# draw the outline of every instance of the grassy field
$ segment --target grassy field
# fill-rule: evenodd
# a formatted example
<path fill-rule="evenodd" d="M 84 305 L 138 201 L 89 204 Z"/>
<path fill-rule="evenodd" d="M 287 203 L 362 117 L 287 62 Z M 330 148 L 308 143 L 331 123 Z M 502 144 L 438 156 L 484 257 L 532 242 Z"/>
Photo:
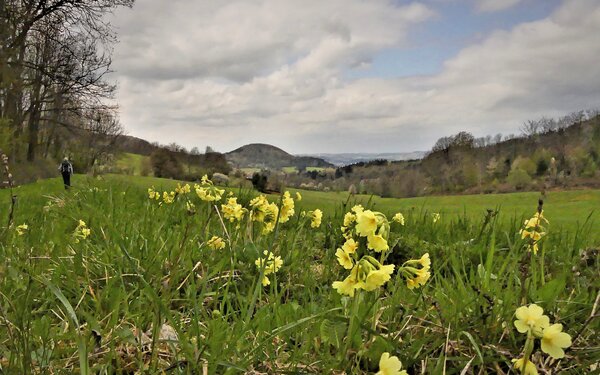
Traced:
<path fill-rule="evenodd" d="M 595 374 L 600 367 L 598 227 L 595 220 L 600 191 L 548 192 L 545 202 L 546 229 L 538 242 L 522 238 L 523 219 L 531 217 L 536 210 L 538 193 L 500 195 L 387 199 L 303 190 L 292 215 L 285 199 L 280 215 L 291 214 L 269 230 L 270 219 L 268 201 L 251 208 L 254 192 L 229 188 L 243 206 L 254 211 L 232 220 L 223 206 L 228 190 L 216 206 L 200 199 L 196 192 L 168 195 L 177 182 L 147 177 L 106 176 L 99 179 L 75 175 L 73 189 L 65 192 L 58 178 L 16 188 L 17 202 L 13 225 L 4 229 L 9 207 L 9 191 L 0 191 L 0 304 L 0 374 L 102 373 L 233 374 L 348 374 L 377 373 L 383 352 L 398 357 L 409 374 L 515 374 L 514 360 L 526 356 L 540 373 Z M 519 332 L 514 325 L 516 309 L 534 303 L 541 307 L 551 323 L 559 323 L 571 339 L 563 359 L 551 359 L 552 331 L 534 319 L 528 334 Z M 348 233 L 359 246 L 349 254 L 352 271 L 341 266 L 344 215 L 356 202 L 381 213 L 369 228 L 367 213 L 357 213 Z M 355 269 L 358 282 L 353 296 L 343 295 L 337 281 L 350 280 Z M 377 253 L 366 246 L 376 246 L 376 233 L 390 248 Z M 406 216 L 404 225 L 390 220 L 398 210 Z M 425 277 L 424 253 L 431 258 L 430 278 Z M 161 198 L 149 199 L 147 188 L 154 186 Z M 319 226 L 313 216 L 317 207 L 325 214 Z M 499 214 L 484 219 L 487 208 L 500 210 Z M 536 254 L 526 250 L 535 244 L 539 249 Z M 207 185 L 208 195 L 220 193 Z"/>

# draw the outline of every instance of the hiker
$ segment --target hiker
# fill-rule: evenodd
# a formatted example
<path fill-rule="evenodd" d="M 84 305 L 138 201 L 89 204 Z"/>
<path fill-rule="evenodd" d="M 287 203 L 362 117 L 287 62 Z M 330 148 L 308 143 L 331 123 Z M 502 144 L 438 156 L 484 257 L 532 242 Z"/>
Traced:
<path fill-rule="evenodd" d="M 62 175 L 63 180 L 65 188 L 65 189 L 69 189 L 70 187 L 70 180 L 71 176 L 73 173 L 73 168 L 67 157 L 65 157 L 62 162 L 59 166 L 58 168 Z"/>

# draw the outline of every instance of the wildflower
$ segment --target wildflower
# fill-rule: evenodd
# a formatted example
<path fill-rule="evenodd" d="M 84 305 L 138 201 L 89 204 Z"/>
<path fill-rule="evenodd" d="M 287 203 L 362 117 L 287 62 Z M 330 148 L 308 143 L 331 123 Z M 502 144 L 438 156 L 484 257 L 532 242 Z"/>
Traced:
<path fill-rule="evenodd" d="M 80 243 L 80 240 L 85 239 L 91 235 L 91 229 L 88 228 L 86 223 L 82 220 L 79 220 L 78 225 L 75 230 L 73 234 L 76 243 Z"/>
<path fill-rule="evenodd" d="M 432 219 L 433 223 L 437 223 L 440 220 L 441 216 L 439 213 L 433 213 L 432 215 Z"/>
<path fill-rule="evenodd" d="M 529 242 L 527 246 L 527 251 L 533 251 L 536 255 L 539 248 L 538 242 L 545 236 L 545 227 L 541 224 L 548 222 L 543 215 L 543 211 L 537 211 L 533 216 L 533 217 L 524 221 L 524 228 L 519 231 L 522 239 L 529 239 Z"/>
<path fill-rule="evenodd" d="M 396 265 L 391 264 L 389 265 L 380 265 L 380 269 L 370 271 L 367 276 L 364 283 L 364 289 L 368 291 L 374 290 L 389 281 Z"/>
<path fill-rule="evenodd" d="M 342 247 L 343 250 L 349 254 L 351 254 L 355 253 L 358 248 L 359 245 L 358 244 L 354 239 L 351 238 L 347 240 Z"/>
<path fill-rule="evenodd" d="M 393 216 L 392 221 L 393 221 L 398 223 L 403 226 L 405 225 L 405 219 L 402 213 L 397 213 Z"/>
<path fill-rule="evenodd" d="M 246 210 L 242 206 L 241 204 L 237 203 L 237 198 L 233 197 L 234 198 L 228 198 L 227 203 L 221 205 L 221 209 L 223 213 L 223 217 L 231 222 L 238 221 L 242 220 Z"/>
<path fill-rule="evenodd" d="M 251 217 L 253 221 L 262 222 L 264 219 L 266 213 L 266 209 L 269 203 L 264 195 L 259 195 L 251 200 L 249 204 L 251 212 Z"/>
<path fill-rule="evenodd" d="M 300 193 L 298 192 L 296 192 L 296 199 L 298 202 L 302 200 L 302 197 Z"/>
<path fill-rule="evenodd" d="M 345 213 L 343 225 L 345 227 L 351 226 L 350 225 L 355 222 L 356 218 L 356 214 L 355 216 L 352 212 Z"/>
<path fill-rule="evenodd" d="M 216 250 L 224 249 L 226 245 L 223 239 L 217 236 L 213 236 L 207 243 L 207 244 L 211 249 Z"/>
<path fill-rule="evenodd" d="M 356 223 L 357 221 L 356 228 L 356 232 L 362 237 L 366 237 L 370 235 L 376 231 L 378 226 L 378 222 L 375 213 L 369 210 L 361 212 L 357 214 Z"/>
<path fill-rule="evenodd" d="M 275 273 L 280 269 L 283 264 L 283 262 L 280 256 L 276 256 L 271 252 L 266 249 L 263 253 L 265 256 L 265 258 L 259 258 L 254 262 L 259 271 L 264 268 L 262 282 L 263 286 L 270 285 L 270 281 L 267 276 L 271 274 Z"/>
<path fill-rule="evenodd" d="M 279 215 L 279 222 L 284 223 L 288 221 L 290 217 L 291 217 L 295 214 L 294 207 L 294 201 L 291 197 L 290 192 L 286 191 L 283 196 L 282 200 L 281 211 Z"/>
<path fill-rule="evenodd" d="M 518 373 L 525 375 L 538 375 L 538 372 L 536 366 L 529 360 L 526 362 L 524 371 L 522 369 L 525 361 L 524 357 L 519 359 L 513 359 L 512 361 L 516 370 L 520 370 Z"/>
<path fill-rule="evenodd" d="M 364 210 L 363 206 L 359 204 L 352 207 L 351 211 L 358 215 L 358 214 L 363 212 Z"/>
<path fill-rule="evenodd" d="M 190 185 L 188 184 L 183 185 L 185 186 L 181 186 L 179 182 L 176 187 L 175 191 L 177 194 L 181 194 L 181 195 L 190 193 L 191 189 Z"/>
<path fill-rule="evenodd" d="M 368 248 L 377 252 L 386 251 L 389 249 L 388 243 L 387 243 L 386 239 L 384 239 L 382 235 L 378 234 L 370 234 L 367 238 L 367 246 Z"/>
<path fill-rule="evenodd" d="M 419 260 L 419 262 L 424 268 L 429 269 L 430 267 L 431 261 L 428 253 L 425 253 Z"/>
<path fill-rule="evenodd" d="M 163 192 L 163 202 L 166 204 L 170 204 L 174 202 L 175 196 L 175 192 L 171 191 L 170 193 L 165 192 Z"/>
<path fill-rule="evenodd" d="M 430 269 L 431 262 L 428 252 L 419 259 L 412 259 L 404 263 L 399 272 L 406 278 L 407 283 L 407 287 L 410 289 L 421 286 L 424 286 L 431 276 Z M 417 268 L 414 266 L 421 266 L 421 268 Z"/>
<path fill-rule="evenodd" d="M 153 187 L 150 188 L 148 188 L 148 195 L 149 199 L 160 199 L 160 193 L 156 192 Z"/>
<path fill-rule="evenodd" d="M 338 248 L 335 254 L 338 260 L 339 264 L 343 266 L 346 269 L 352 269 L 354 265 L 354 264 L 350 255 L 348 252 L 340 248 Z"/>
<path fill-rule="evenodd" d="M 539 306 L 535 304 L 532 304 L 528 306 L 522 306 L 517 309 L 515 315 L 517 319 L 514 323 L 515 326 L 520 333 L 526 333 L 530 331 L 537 336 L 541 336 L 543 330 L 549 326 L 549 317 L 543 314 L 543 309 Z"/>
<path fill-rule="evenodd" d="M 343 281 L 336 281 L 332 283 L 332 287 L 337 290 L 338 293 L 342 295 L 347 295 L 354 298 L 355 290 L 359 288 L 361 284 L 358 280 L 358 264 L 351 270 L 349 277 L 348 275 Z"/>
<path fill-rule="evenodd" d="M 311 216 L 311 227 L 314 228 L 318 228 L 321 224 L 323 214 L 321 210 L 320 209 L 316 209 L 313 211 L 309 211 L 309 215 Z"/>
<path fill-rule="evenodd" d="M 20 236 L 24 235 L 25 233 L 29 228 L 27 224 L 23 224 L 18 226 L 17 225 L 16 230 L 17 234 Z"/>
<path fill-rule="evenodd" d="M 188 201 L 187 203 L 186 201 L 186 210 L 191 213 L 194 213 L 195 211 L 195 207 L 194 203 Z"/>
<path fill-rule="evenodd" d="M 196 184 L 194 187 L 196 193 L 201 200 L 209 202 L 215 201 L 219 201 L 222 197 L 225 192 L 225 189 L 219 189 L 215 187 L 212 181 L 208 179 L 208 175 L 204 175 L 201 179 L 201 185 Z"/>
<path fill-rule="evenodd" d="M 568 348 L 572 344 L 570 335 L 562 331 L 562 324 L 554 324 L 550 326 L 543 329 L 543 335 L 541 341 L 541 347 L 542 351 L 546 353 L 550 356 L 556 359 L 564 358 L 564 352 L 563 348 Z"/>
<path fill-rule="evenodd" d="M 406 370 L 402 370 L 402 365 L 400 360 L 395 356 L 390 356 L 389 352 L 385 352 L 380 356 L 379 366 L 379 370 L 375 375 L 407 375 Z"/>

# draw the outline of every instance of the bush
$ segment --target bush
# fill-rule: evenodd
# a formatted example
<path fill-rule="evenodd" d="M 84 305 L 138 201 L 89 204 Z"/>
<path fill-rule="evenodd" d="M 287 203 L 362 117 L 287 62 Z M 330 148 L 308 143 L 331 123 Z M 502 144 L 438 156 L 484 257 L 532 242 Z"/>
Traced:
<path fill-rule="evenodd" d="M 260 173 L 254 173 L 251 180 L 254 188 L 259 191 L 265 193 L 267 188 L 268 178 L 266 174 Z"/>
<path fill-rule="evenodd" d="M 525 171 L 519 168 L 511 170 L 507 178 L 507 182 L 512 185 L 515 189 L 519 190 L 524 188 L 531 183 L 532 180 L 529 174 Z"/>
<path fill-rule="evenodd" d="M 174 178 L 174 179 L 179 178 L 183 175 L 182 167 L 179 161 L 173 153 L 165 149 L 158 149 L 150 155 L 150 160 L 153 172 L 155 177 Z"/>

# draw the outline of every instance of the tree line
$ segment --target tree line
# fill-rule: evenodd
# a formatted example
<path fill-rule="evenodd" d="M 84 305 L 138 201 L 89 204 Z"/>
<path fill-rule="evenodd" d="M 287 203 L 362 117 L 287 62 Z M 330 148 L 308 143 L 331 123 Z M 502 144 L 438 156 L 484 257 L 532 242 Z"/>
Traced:
<path fill-rule="evenodd" d="M 134 0 L 0 0 L 0 148 L 16 162 L 32 162 L 42 159 L 58 159 L 67 153 L 75 159 L 80 169 L 92 166 L 107 153 L 123 130 L 117 115 L 117 106 L 110 104 L 116 87 L 108 81 L 107 75 L 110 71 L 112 47 L 116 41 L 115 31 L 106 19 L 107 14 L 122 6 L 131 7 Z"/>

